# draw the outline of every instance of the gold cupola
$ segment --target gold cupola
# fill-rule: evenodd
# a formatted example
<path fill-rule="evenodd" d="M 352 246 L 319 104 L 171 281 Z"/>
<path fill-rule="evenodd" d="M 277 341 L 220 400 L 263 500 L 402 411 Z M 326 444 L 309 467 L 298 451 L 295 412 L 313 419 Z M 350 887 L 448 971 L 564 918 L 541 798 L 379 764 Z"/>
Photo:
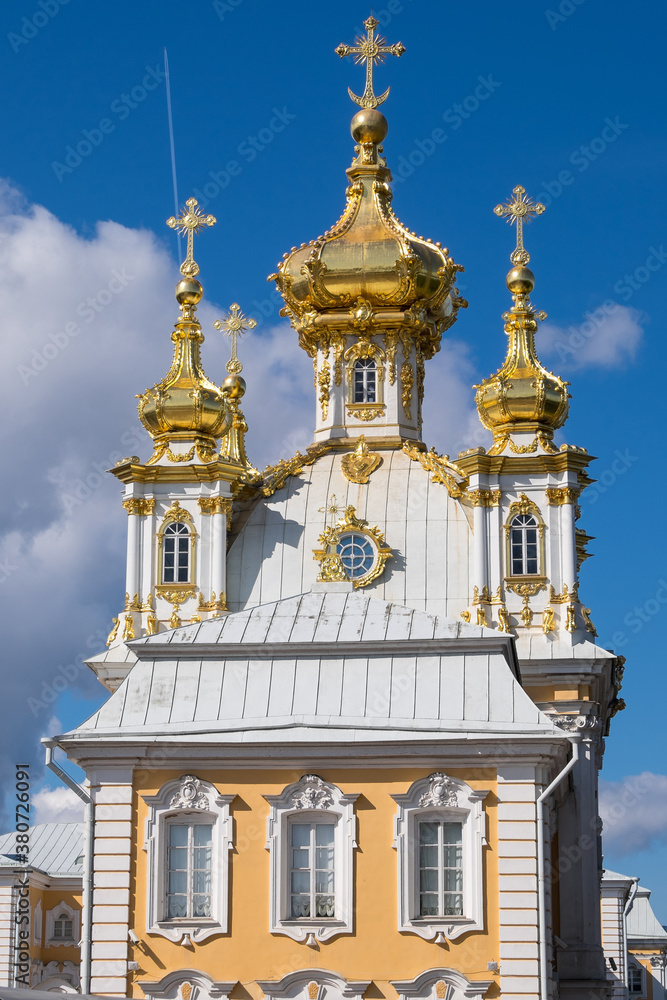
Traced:
<path fill-rule="evenodd" d="M 539 321 L 546 319 L 546 313 L 534 309 L 529 297 L 535 285 L 534 273 L 527 267 L 530 257 L 523 244 L 523 224 L 544 211 L 544 206 L 527 198 L 524 187 L 518 186 L 513 189 L 513 198 L 504 205 L 496 205 L 495 212 L 517 226 L 517 245 L 510 257 L 513 266 L 506 278 L 507 286 L 513 296 L 513 306 L 503 317 L 509 341 L 505 362 L 497 373 L 476 386 L 476 404 L 482 425 L 493 433 L 494 443 L 489 454 L 500 454 L 508 446 L 514 454 L 534 453 L 539 449 L 545 452 L 556 451 L 552 441 L 554 431 L 564 425 L 568 415 L 569 384 L 544 368 L 537 356 L 534 340 Z"/>
<path fill-rule="evenodd" d="M 217 440 L 230 429 L 231 415 L 226 399 L 225 386 L 219 387 L 209 380 L 201 365 L 200 348 L 205 338 L 195 312 L 203 294 L 202 284 L 196 279 L 200 269 L 193 258 L 193 235 L 216 221 L 212 215 L 203 215 L 192 197 L 186 204 L 182 217 L 169 219 L 167 224 L 187 235 L 188 245 L 186 260 L 181 266 L 182 280 L 177 284 L 175 294 L 181 313 L 171 337 L 175 346 L 171 368 L 161 381 L 137 397 L 139 417 L 154 442 L 155 452 L 149 464 L 156 462 L 166 454 L 171 461 L 176 461 L 174 446 L 185 448 L 190 461 L 196 455 L 201 462 L 210 462 L 214 456 Z M 185 460 L 182 453 L 177 460 Z"/>
<path fill-rule="evenodd" d="M 401 43 L 390 45 L 374 34 L 379 21 L 371 17 L 364 22 L 368 34 L 358 39 L 355 46 L 341 45 L 335 50 L 340 56 L 355 55 L 355 61 L 366 65 L 366 89 L 360 98 L 349 91 L 352 100 L 362 108 L 352 118 L 351 133 L 356 145 L 352 164 L 347 170 L 348 184 L 343 215 L 325 234 L 286 253 L 270 280 L 275 280 L 286 306 L 282 313 L 289 316 L 303 347 L 315 363 L 317 383 L 326 406 L 320 422 L 322 429 L 328 418 L 348 426 L 350 413 L 327 405 L 331 395 L 327 381 L 331 366 L 334 387 L 342 386 L 342 358 L 348 359 L 352 340 L 375 345 L 380 374 L 388 376 L 387 390 L 397 384 L 396 344 L 405 346 L 404 363 L 415 369 L 410 373 L 405 369 L 404 414 L 379 413 L 380 400 L 359 419 L 390 422 L 399 436 L 419 422 L 419 407 L 413 404 L 410 377 L 421 393 L 423 385 L 423 361 L 438 352 L 442 333 L 454 323 L 459 308 L 466 305 L 455 285 L 457 272 L 463 270 L 450 256 L 447 249 L 410 231 L 392 211 L 391 173 L 382 152 L 388 129 L 387 120 L 378 108 L 390 91 L 376 97 L 373 90 L 372 68 L 388 54 L 401 56 L 405 50 Z"/>

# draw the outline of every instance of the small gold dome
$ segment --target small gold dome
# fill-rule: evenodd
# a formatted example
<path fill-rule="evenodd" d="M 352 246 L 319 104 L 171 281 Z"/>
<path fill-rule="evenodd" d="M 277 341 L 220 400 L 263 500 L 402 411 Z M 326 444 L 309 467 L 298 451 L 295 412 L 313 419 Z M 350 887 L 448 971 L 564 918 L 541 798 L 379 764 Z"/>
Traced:
<path fill-rule="evenodd" d="M 175 345 L 173 362 L 169 372 L 161 381 L 138 397 L 139 418 L 157 445 L 172 441 L 197 439 L 209 448 L 215 448 L 217 439 L 227 431 L 231 418 L 221 389 L 208 379 L 201 364 L 200 348 L 204 338 L 196 313 L 196 306 L 202 298 L 203 290 L 199 280 L 186 276 L 176 287 L 176 297 L 182 313 L 171 336 Z"/>
<path fill-rule="evenodd" d="M 537 357 L 534 340 L 538 327 L 538 320 L 546 318 L 545 313 L 536 313 L 527 297 L 534 287 L 535 281 L 532 271 L 524 266 L 516 266 L 508 273 L 506 282 L 515 299 L 512 309 L 504 315 L 505 331 L 509 337 L 507 356 L 501 369 L 476 387 L 476 403 L 483 426 L 492 431 L 497 442 L 503 441 L 511 432 L 526 431 L 541 436 L 542 443 L 551 441 L 554 430 L 562 426 L 567 419 L 569 404 L 568 383 L 544 368 Z"/>
<path fill-rule="evenodd" d="M 246 382 L 241 376 L 232 374 L 226 377 L 221 386 L 223 394 L 233 399 L 239 399 L 243 397 L 246 391 Z"/>

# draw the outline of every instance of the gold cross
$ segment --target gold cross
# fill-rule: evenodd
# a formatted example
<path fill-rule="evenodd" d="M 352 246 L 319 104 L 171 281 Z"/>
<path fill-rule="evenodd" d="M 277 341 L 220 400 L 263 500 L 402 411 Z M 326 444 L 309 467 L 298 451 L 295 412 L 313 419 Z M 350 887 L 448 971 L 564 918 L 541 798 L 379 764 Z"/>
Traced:
<path fill-rule="evenodd" d="M 335 494 L 332 494 L 324 507 L 318 509 L 319 513 L 325 514 L 325 528 L 330 516 L 331 518 L 331 526 L 333 527 L 335 523 L 337 515 L 342 512 L 344 508 L 338 506 L 337 502 L 337 498 Z"/>
<path fill-rule="evenodd" d="M 364 22 L 364 26 L 367 30 L 367 37 L 357 37 L 355 46 L 341 44 L 334 50 L 341 58 L 354 54 L 356 64 L 366 63 L 366 82 L 364 94 L 360 97 L 355 95 L 349 87 L 348 92 L 351 99 L 362 108 L 376 108 L 385 101 L 390 91 L 390 87 L 379 97 L 374 96 L 373 85 L 373 68 L 375 64 L 384 63 L 386 53 L 400 57 L 406 51 L 401 42 L 388 46 L 384 37 L 379 36 L 375 37 L 375 29 L 379 23 L 372 15 Z"/>
<path fill-rule="evenodd" d="M 230 374 L 239 374 L 243 369 L 242 363 L 237 358 L 237 337 L 242 336 L 249 329 L 254 329 L 257 324 L 255 320 L 247 317 L 241 312 L 240 307 L 237 303 L 233 303 L 227 315 L 221 320 L 215 321 L 213 325 L 216 330 L 223 331 L 231 337 L 232 345 L 231 357 L 225 367 Z"/>
<path fill-rule="evenodd" d="M 186 201 L 186 206 L 179 218 L 170 217 L 166 223 L 170 228 L 175 229 L 182 235 L 187 235 L 187 249 L 186 260 L 181 264 L 180 271 L 186 277 L 196 277 L 200 269 L 193 257 L 194 234 L 200 232 L 204 226 L 213 226 L 217 220 L 213 215 L 203 215 L 196 199 L 191 198 Z"/>
<path fill-rule="evenodd" d="M 493 211 L 499 217 L 505 216 L 510 224 L 516 223 L 517 229 L 517 241 L 516 248 L 510 256 L 511 262 L 515 265 L 527 265 L 530 260 L 530 254 L 525 250 L 523 240 L 523 223 L 529 224 L 534 216 L 542 214 L 545 210 L 545 206 L 541 203 L 534 203 L 531 198 L 526 196 L 525 189 L 519 185 L 513 189 L 513 198 L 507 201 L 506 205 L 498 204 Z"/>

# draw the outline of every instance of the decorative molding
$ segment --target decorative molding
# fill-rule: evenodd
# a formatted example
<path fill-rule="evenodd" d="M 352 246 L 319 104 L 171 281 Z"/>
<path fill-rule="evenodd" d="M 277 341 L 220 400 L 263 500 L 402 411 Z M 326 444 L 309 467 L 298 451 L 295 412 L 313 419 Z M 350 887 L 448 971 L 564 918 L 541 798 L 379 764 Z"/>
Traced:
<path fill-rule="evenodd" d="M 512 630 L 511 625 L 511 620 L 506 606 L 503 604 L 498 609 L 497 616 L 498 614 L 498 630 L 507 633 L 511 633 Z"/>
<path fill-rule="evenodd" d="M 474 507 L 495 507 L 500 506 L 502 497 L 502 490 L 480 489 L 475 490 L 468 490 L 464 497 L 469 500 Z"/>
<path fill-rule="evenodd" d="M 586 608 L 582 606 L 580 609 L 580 613 L 585 625 L 586 630 L 590 633 L 595 636 L 598 634 L 594 625 L 590 617 L 591 612 L 591 608 Z"/>
<path fill-rule="evenodd" d="M 323 422 L 327 419 L 330 396 L 331 370 L 329 363 L 324 361 L 317 376 L 317 385 L 320 391 L 319 398 Z"/>
<path fill-rule="evenodd" d="M 163 527 L 170 521 L 182 522 L 186 521 L 193 525 L 194 523 L 192 514 L 187 510 L 181 506 L 179 500 L 174 500 L 170 507 L 165 512 L 163 516 Z"/>
<path fill-rule="evenodd" d="M 266 1000 L 337 1000 L 361 1000 L 372 981 L 357 981 L 347 980 L 337 973 L 319 968 L 309 968 L 290 972 L 278 981 L 270 980 L 264 981 L 256 980 L 257 984 L 264 994 Z"/>
<path fill-rule="evenodd" d="M 293 808 L 311 810 L 328 809 L 333 803 L 333 798 L 325 782 L 316 774 L 307 774 L 302 776 L 296 784 L 292 797 Z"/>
<path fill-rule="evenodd" d="M 191 809 L 210 810 L 209 790 L 204 788 L 200 779 L 193 775 L 183 775 L 179 780 L 179 787 L 170 798 L 169 809 Z"/>
<path fill-rule="evenodd" d="M 550 717 L 556 726 L 566 732 L 587 732 L 595 730 L 600 727 L 600 720 L 598 716 L 593 714 L 587 715 L 559 715 Z"/>
<path fill-rule="evenodd" d="M 494 980 L 481 980 L 471 981 L 462 973 L 451 968 L 441 967 L 431 969 L 422 973 L 413 979 L 400 981 L 391 981 L 391 984 L 399 995 L 399 1000 L 472 1000 L 483 997 L 491 986 L 494 985 Z"/>
<path fill-rule="evenodd" d="M 203 593 L 199 592 L 198 609 L 201 612 L 216 613 L 216 614 L 227 611 L 226 597 L 225 592 L 221 592 L 217 600 L 215 592 L 212 592 L 210 601 L 205 601 Z"/>
<path fill-rule="evenodd" d="M 264 796 L 270 807 L 270 812 L 267 822 L 267 848 L 270 854 L 270 889 L 269 894 L 270 932 L 287 936 L 300 943 L 323 942 L 342 934 L 354 933 L 353 851 L 356 847 L 356 818 L 353 810 L 358 794 L 345 794 L 336 786 L 309 773 L 285 788 L 281 794 Z M 335 917 L 293 919 L 289 917 L 290 822 L 297 818 L 300 823 L 310 816 L 314 818 L 325 816 L 326 821 L 335 825 L 334 843 L 336 876 L 335 899 Z M 314 978 L 312 969 L 304 973 L 308 978 L 305 985 Z"/>
<path fill-rule="evenodd" d="M 404 414 L 407 420 L 412 420 L 411 409 L 412 393 L 414 382 L 414 374 L 412 366 L 407 360 L 402 364 L 400 373 L 401 377 L 401 397 Z"/>
<path fill-rule="evenodd" d="M 548 606 L 542 610 L 542 630 L 545 635 L 555 630 L 554 617 L 554 609 L 550 606 Z"/>
<path fill-rule="evenodd" d="M 233 506 L 232 499 L 223 497 L 217 496 L 215 497 L 202 497 L 198 499 L 198 504 L 203 515 L 207 515 L 226 514 L 229 528 L 231 524 Z"/>
<path fill-rule="evenodd" d="M 152 515 L 155 510 L 155 498 L 128 498 L 122 501 L 122 505 L 129 515 L 145 516 Z"/>
<path fill-rule="evenodd" d="M 381 463 L 382 459 L 380 455 L 369 451 L 364 435 L 361 435 L 355 451 L 342 457 L 341 462 L 341 471 L 348 481 L 359 484 L 367 484 L 370 476 Z"/>
<path fill-rule="evenodd" d="M 347 404 L 347 411 L 349 415 L 365 422 L 369 422 L 385 415 L 385 404 L 360 403 L 362 404 Z"/>
<path fill-rule="evenodd" d="M 428 791 L 422 794 L 419 800 L 419 804 L 421 808 L 433 807 L 456 806 L 458 803 L 458 790 L 457 786 L 452 779 L 443 772 L 434 772 L 428 778 L 429 786 Z"/>
<path fill-rule="evenodd" d="M 562 593 L 556 593 L 554 587 L 550 585 L 550 595 L 549 600 L 550 604 L 560 604 L 567 603 L 571 601 L 577 602 L 579 601 L 578 588 L 578 584 L 574 585 L 570 591 L 567 584 L 564 584 Z"/>
<path fill-rule="evenodd" d="M 352 505 L 347 505 L 343 518 L 337 521 L 335 525 L 326 528 L 318 539 L 323 548 L 313 550 L 314 559 L 320 563 L 320 571 L 318 575 L 318 582 L 341 582 L 351 580 L 355 589 L 367 586 L 380 576 L 388 559 L 392 558 L 391 549 L 386 545 L 384 535 L 377 526 L 370 528 L 367 521 L 356 517 L 356 508 Z M 366 535 L 375 549 L 376 558 L 369 571 L 360 577 L 352 578 L 348 577 L 337 549 L 342 536 L 351 531 Z"/>
<path fill-rule="evenodd" d="M 404 442 L 403 451 L 411 460 L 419 462 L 426 471 L 432 473 L 431 482 L 444 485 L 453 499 L 460 499 L 464 497 L 468 482 L 468 478 L 455 464 L 451 462 L 448 455 L 439 456 L 433 447 L 430 451 L 423 451 L 417 444 L 410 442 Z"/>
<path fill-rule="evenodd" d="M 119 628 L 120 622 L 119 617 L 112 617 L 112 628 L 108 635 L 105 645 L 108 647 L 114 642 L 117 636 Z"/>
<path fill-rule="evenodd" d="M 269 498 L 275 492 L 283 487 L 289 477 L 298 475 L 302 472 L 304 467 L 312 465 L 320 455 L 327 450 L 327 443 L 321 443 L 309 447 L 307 456 L 297 452 L 293 458 L 286 460 L 281 460 L 273 466 L 267 466 L 261 475 L 262 483 L 259 488 L 262 495 Z"/>
<path fill-rule="evenodd" d="M 518 501 L 513 502 L 509 507 L 508 518 L 507 531 L 510 527 L 509 523 L 514 516 L 521 514 L 533 514 L 537 516 L 538 521 L 543 528 L 543 523 L 539 506 L 524 493 L 521 493 Z"/>
<path fill-rule="evenodd" d="M 45 911 L 45 926 L 44 943 L 46 947 L 50 948 L 62 946 L 71 947 L 79 941 L 81 910 L 77 907 L 73 907 L 63 900 L 55 906 Z M 55 922 L 62 913 L 72 922 L 72 934 L 70 938 L 54 938 L 54 932 Z"/>
<path fill-rule="evenodd" d="M 444 942 L 474 931 L 484 931 L 483 848 L 486 843 L 486 818 L 482 803 L 488 791 L 476 791 L 464 782 L 439 771 L 413 782 L 406 794 L 392 796 L 397 803 L 394 846 L 398 857 L 398 930 L 402 933 L 412 933 L 426 940 Z M 414 854 L 418 840 L 416 826 L 420 819 L 444 818 L 463 823 L 463 903 L 464 915 L 460 917 L 418 917 L 417 859 Z"/>
<path fill-rule="evenodd" d="M 565 487 L 548 487 L 545 491 L 549 506 L 561 506 L 567 504 L 575 505 L 581 492 L 581 488 Z"/>
<path fill-rule="evenodd" d="M 185 935 L 194 943 L 199 943 L 214 935 L 228 932 L 229 852 L 233 849 L 232 824 L 229 807 L 236 795 L 221 795 L 212 784 L 188 773 L 177 779 L 166 782 L 155 796 L 142 796 L 148 807 L 144 848 L 147 853 L 148 881 L 146 923 L 147 933 L 162 936 L 175 943 L 182 943 Z M 210 821 L 213 825 L 211 918 L 165 919 L 166 890 L 165 873 L 167 869 L 167 822 L 170 818 L 185 819 L 190 817 L 192 822 Z"/>
<path fill-rule="evenodd" d="M 170 972 L 159 981 L 139 981 L 137 985 L 141 988 L 147 1000 L 208 1000 L 228 1000 L 230 994 L 236 985 L 236 981 L 214 981 L 206 973 L 192 969 L 183 969 Z"/>

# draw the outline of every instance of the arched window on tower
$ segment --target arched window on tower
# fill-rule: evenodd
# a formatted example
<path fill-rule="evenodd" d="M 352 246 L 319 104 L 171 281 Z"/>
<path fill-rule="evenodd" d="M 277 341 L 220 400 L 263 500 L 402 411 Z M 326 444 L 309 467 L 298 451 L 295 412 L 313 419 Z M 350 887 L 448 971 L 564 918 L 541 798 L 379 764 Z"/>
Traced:
<path fill-rule="evenodd" d="M 190 578 L 191 566 L 191 534 L 187 525 L 179 521 L 175 521 L 168 524 L 164 530 L 162 542 L 162 583 L 166 584 L 191 582 Z"/>
<path fill-rule="evenodd" d="M 511 576 L 537 575 L 539 571 L 539 524 L 535 515 L 530 513 L 520 513 L 513 517 L 510 523 L 510 544 Z"/>
<path fill-rule="evenodd" d="M 376 362 L 370 358 L 361 358 L 354 363 L 353 374 L 353 403 L 377 403 L 377 369 Z"/>

